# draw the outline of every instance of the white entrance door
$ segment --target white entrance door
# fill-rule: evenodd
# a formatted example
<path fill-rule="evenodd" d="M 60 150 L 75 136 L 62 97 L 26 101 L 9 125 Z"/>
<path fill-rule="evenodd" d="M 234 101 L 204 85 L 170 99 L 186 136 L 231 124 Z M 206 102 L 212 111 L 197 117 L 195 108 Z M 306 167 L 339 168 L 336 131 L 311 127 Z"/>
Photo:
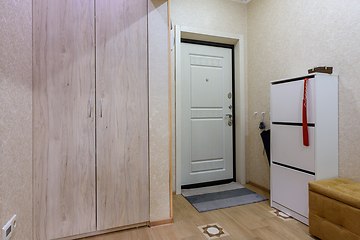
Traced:
<path fill-rule="evenodd" d="M 232 54 L 231 49 L 227 48 L 185 43 L 181 43 L 181 157 L 181 183 L 183 185 L 208 182 L 233 178 L 233 143 L 232 139 L 233 127 L 229 121 L 231 121 L 232 111 Z"/>

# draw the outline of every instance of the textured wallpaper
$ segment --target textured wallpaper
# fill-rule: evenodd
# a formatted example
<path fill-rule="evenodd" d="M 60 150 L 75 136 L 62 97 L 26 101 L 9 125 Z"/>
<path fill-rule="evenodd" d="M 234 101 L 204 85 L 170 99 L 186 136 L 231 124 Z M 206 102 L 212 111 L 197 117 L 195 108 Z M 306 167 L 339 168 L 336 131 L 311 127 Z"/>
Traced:
<path fill-rule="evenodd" d="M 236 34 L 240 34 L 244 35 L 245 41 L 245 57 L 246 55 L 246 45 L 247 23 L 247 6 L 246 4 L 228 0 L 171 0 L 171 17 L 173 25 L 178 25 L 182 26 L 200 28 L 200 29 L 218 31 Z M 175 100 L 175 79 L 174 81 L 175 68 L 174 53 L 172 60 L 173 63 L 172 68 L 173 80 L 172 84 L 173 88 L 173 99 Z M 173 157 L 173 191 L 175 191 L 175 151 Z M 173 112 L 173 126 L 175 126 L 175 112 Z M 175 111 L 175 102 L 174 100 L 172 110 Z M 173 139 L 173 149 L 175 149 L 175 139 Z M 175 128 L 173 128 L 173 136 L 175 136 Z"/>
<path fill-rule="evenodd" d="M 360 5 L 358 0 L 351 0 L 344 2 L 332 0 L 321 0 L 317 1 L 305 0 L 301 1 L 293 0 L 253 0 L 247 4 L 248 10 L 248 121 L 247 150 L 246 155 L 248 180 L 252 181 L 265 187 L 269 187 L 269 167 L 262 152 L 263 147 L 259 133 L 258 126 L 261 116 L 255 116 L 254 112 L 265 111 L 265 125 L 269 127 L 270 95 L 270 81 L 273 80 L 307 74 L 307 70 L 315 66 L 324 65 L 334 67 L 334 73 L 339 75 L 339 176 L 360 181 L 360 162 L 359 158 L 360 146 L 360 126 L 357 121 L 360 117 L 360 70 L 358 66 L 360 62 Z"/>
<path fill-rule="evenodd" d="M 247 26 L 246 22 L 247 20 L 247 5 L 242 3 L 236 2 L 229 0 L 171 0 L 171 18 L 174 25 L 180 25 L 189 27 L 193 27 L 224 32 L 241 34 L 245 35 Z"/>
<path fill-rule="evenodd" d="M 7 0 L 5 1 L 0 1 L 0 91 L 0 227 L 2 228 L 12 217 L 15 213 L 17 216 L 17 227 L 12 236 L 11 240 L 30 240 L 32 235 L 32 44 L 32 0 Z"/>
<path fill-rule="evenodd" d="M 169 183 L 169 120 L 168 67 L 168 29 L 167 4 L 167 0 L 149 0 L 149 14 L 148 18 L 149 44 L 149 106 L 149 141 L 150 163 L 150 221 L 156 221 L 170 218 Z"/>

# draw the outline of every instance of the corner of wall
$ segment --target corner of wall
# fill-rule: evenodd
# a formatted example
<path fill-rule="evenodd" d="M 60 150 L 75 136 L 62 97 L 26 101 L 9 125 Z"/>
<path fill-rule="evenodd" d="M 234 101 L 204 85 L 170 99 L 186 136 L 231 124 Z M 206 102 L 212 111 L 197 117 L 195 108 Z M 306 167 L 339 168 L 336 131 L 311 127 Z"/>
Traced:
<path fill-rule="evenodd" d="M 0 99 L 1 105 L 0 112 L 0 133 L 1 139 L 0 150 L 1 154 L 0 169 L 1 167 L 0 178 L 1 202 L 0 209 L 0 226 L 3 227 L 12 217 L 15 213 L 17 216 L 17 226 L 12 236 L 11 240 L 28 240 L 32 239 L 32 0 L 25 0 L 23 1 L 2 1 L 0 11 L 1 21 L 0 36 L 2 36 L 0 47 Z"/>
<path fill-rule="evenodd" d="M 166 0 L 148 0 L 149 7 L 148 24 L 149 62 L 149 144 L 150 186 L 150 221 L 152 222 L 170 218 L 170 206 L 169 173 L 169 97 L 169 75 L 168 71 L 169 67 L 168 48 L 168 12 Z"/>

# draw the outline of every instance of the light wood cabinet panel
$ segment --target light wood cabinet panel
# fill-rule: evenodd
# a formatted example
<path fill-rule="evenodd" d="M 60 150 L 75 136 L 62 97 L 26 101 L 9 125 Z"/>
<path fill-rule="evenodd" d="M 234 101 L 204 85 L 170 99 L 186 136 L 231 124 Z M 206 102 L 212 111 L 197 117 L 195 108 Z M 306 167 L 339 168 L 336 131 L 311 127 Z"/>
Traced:
<path fill-rule="evenodd" d="M 95 179 L 95 113 L 94 109 L 95 93 L 95 55 L 94 32 L 94 0 L 78 0 L 74 1 L 54 0 L 33 0 L 33 141 L 34 218 L 34 239 L 46 240 L 94 231 L 96 230 Z M 92 100 L 91 106 L 88 99 Z"/>
<path fill-rule="evenodd" d="M 44 240 L 71 236 L 140 223 L 149 221 L 148 133 L 148 74 L 147 51 L 147 1 L 109 0 L 79 0 L 75 1 L 53 0 L 33 0 L 34 17 L 33 26 L 33 97 L 34 187 L 34 239 Z"/>
<path fill-rule="evenodd" d="M 108 229 L 114 227 L 149 221 L 149 193 L 148 160 L 148 81 L 147 58 L 147 1 L 139 0 L 132 1 L 124 0 L 96 0 L 96 58 L 97 126 L 97 224 L 98 230 Z"/>

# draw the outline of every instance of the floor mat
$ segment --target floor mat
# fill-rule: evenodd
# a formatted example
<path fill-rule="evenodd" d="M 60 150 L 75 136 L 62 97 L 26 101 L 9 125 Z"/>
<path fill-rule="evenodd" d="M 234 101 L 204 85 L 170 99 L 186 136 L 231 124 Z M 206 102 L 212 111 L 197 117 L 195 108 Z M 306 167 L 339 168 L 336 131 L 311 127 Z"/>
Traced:
<path fill-rule="evenodd" d="M 190 189 L 186 189 L 182 190 L 182 195 L 196 208 L 198 212 L 204 212 L 218 209 L 231 207 L 264 201 L 268 199 L 244 187 L 238 183 L 234 182 L 233 183 L 215 186 L 202 188 Z"/>

